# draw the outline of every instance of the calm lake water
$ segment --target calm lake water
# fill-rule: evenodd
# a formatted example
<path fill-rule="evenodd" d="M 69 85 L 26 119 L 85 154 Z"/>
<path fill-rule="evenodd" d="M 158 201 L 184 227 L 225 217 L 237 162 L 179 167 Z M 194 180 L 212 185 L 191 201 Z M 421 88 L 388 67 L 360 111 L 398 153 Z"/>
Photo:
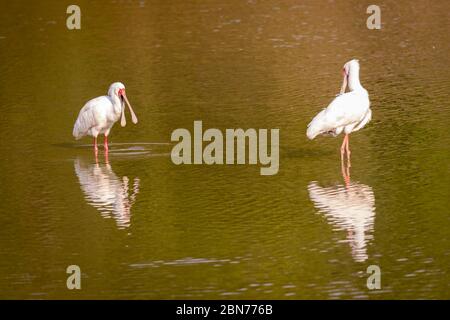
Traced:
<path fill-rule="evenodd" d="M 366 29 L 366 3 L 358 1 L 124 1 L 87 2 L 78 0 L 82 13 L 81 30 L 68 31 L 65 1 L 18 1 L 3 3 L 0 15 L 0 112 L 0 180 L 0 298 L 52 299 L 83 298 L 310 299 L 361 298 L 450 298 L 449 248 L 450 207 L 450 1 L 378 1 L 382 11 L 382 30 Z M 172 130 L 179 128 L 193 129 L 193 120 L 202 120 L 204 128 L 280 128 L 280 170 L 276 176 L 260 176 L 259 165 L 175 166 L 170 159 Z M 365 128 L 351 136 L 352 161 L 347 187 L 340 161 L 341 137 L 306 140 L 306 125 L 340 90 L 342 64 L 355 57 L 361 60 L 361 81 L 370 94 L 374 120 Z M 106 163 L 102 148 L 96 165 L 90 138 L 75 142 L 70 134 L 78 112 L 88 99 L 104 94 L 113 81 L 123 81 L 140 122 L 123 128 L 118 124 L 112 129 L 110 159 Z M 82 271 L 82 290 L 69 291 L 66 287 L 66 266 L 78 264 Z M 378 265 L 382 271 L 381 290 L 367 290 L 367 266 Z"/>

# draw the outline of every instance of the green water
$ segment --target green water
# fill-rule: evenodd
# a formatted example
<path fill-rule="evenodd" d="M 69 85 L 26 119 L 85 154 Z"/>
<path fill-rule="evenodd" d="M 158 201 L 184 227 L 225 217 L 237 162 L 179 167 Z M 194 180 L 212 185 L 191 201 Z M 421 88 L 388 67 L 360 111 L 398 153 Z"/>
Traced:
<path fill-rule="evenodd" d="M 137 1 L 77 1 L 82 13 L 81 30 L 68 31 L 65 25 L 67 4 L 63 1 L 15 1 L 2 4 L 0 15 L 0 153 L 0 297 L 33 299 L 74 298 L 231 298 L 236 299 L 387 298 L 450 298 L 449 276 L 450 134 L 450 3 L 446 1 L 378 1 L 382 11 L 382 30 L 366 29 L 366 4 L 359 1 Z M 280 128 L 280 171 L 274 176 L 260 176 L 258 165 L 175 166 L 170 160 L 170 135 L 175 128 L 192 129 L 194 120 L 202 120 L 205 128 Z M 349 184 L 346 188 L 340 162 L 340 138 L 320 138 L 309 142 L 305 135 L 307 122 L 339 92 L 342 65 L 353 57 L 361 60 L 361 81 L 370 94 L 374 119 L 367 127 L 351 136 L 352 160 Z M 116 124 L 110 137 L 111 149 L 107 164 L 101 148 L 97 165 L 89 138 L 75 142 L 70 134 L 79 110 L 88 99 L 104 94 L 113 81 L 122 81 L 140 122 L 135 127 L 129 119 L 126 129 Z M 78 264 L 82 272 L 82 289 L 71 291 L 66 288 L 66 266 Z M 367 290 L 367 266 L 378 265 L 381 269 L 381 290 Z"/>

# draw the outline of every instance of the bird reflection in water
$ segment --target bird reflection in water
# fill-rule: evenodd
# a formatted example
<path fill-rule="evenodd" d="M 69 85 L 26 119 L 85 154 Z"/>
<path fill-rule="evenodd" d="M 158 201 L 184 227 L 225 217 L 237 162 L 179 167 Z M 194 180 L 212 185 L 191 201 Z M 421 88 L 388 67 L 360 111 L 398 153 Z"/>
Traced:
<path fill-rule="evenodd" d="M 310 182 L 308 186 L 309 196 L 314 205 L 327 219 L 330 224 L 337 230 L 345 230 L 348 238 L 344 241 L 349 243 L 351 247 L 353 259 L 358 262 L 363 262 L 368 259 L 367 248 L 368 242 L 373 239 L 373 234 L 375 215 L 375 201 L 374 194 L 371 187 L 367 185 L 350 181 L 350 164 L 345 165 L 342 161 L 342 173 L 344 180 L 344 185 L 340 184 L 328 187 L 320 187 L 316 181 Z"/>
<path fill-rule="evenodd" d="M 75 172 L 79 180 L 80 185 L 85 195 L 85 199 L 89 204 L 98 209 L 104 218 L 114 218 L 119 229 L 130 227 L 131 215 L 131 209 L 136 199 L 139 189 L 140 181 L 137 177 L 131 182 L 127 176 L 119 178 L 113 171 L 107 157 L 105 157 L 106 163 L 87 163 L 79 158 L 75 160 L 74 164 Z"/>

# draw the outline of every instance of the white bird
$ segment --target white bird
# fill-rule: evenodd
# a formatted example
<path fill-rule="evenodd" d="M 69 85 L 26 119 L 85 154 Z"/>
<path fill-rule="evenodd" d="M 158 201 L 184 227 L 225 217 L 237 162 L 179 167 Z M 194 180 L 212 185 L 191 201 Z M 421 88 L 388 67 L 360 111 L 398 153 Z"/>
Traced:
<path fill-rule="evenodd" d="M 97 138 L 99 134 L 104 134 L 104 147 L 106 152 L 108 152 L 108 143 L 107 138 L 113 125 L 121 116 L 121 125 L 123 128 L 126 124 L 125 113 L 125 102 L 127 103 L 132 117 L 132 122 L 136 124 L 138 121 L 136 116 L 127 98 L 125 91 L 125 86 L 119 82 L 114 82 L 109 88 L 108 95 L 97 97 L 87 102 L 80 111 L 77 119 L 74 125 L 73 131 L 73 135 L 77 140 L 87 135 L 94 137 L 94 149 L 96 156 L 98 151 L 97 142 Z"/>
<path fill-rule="evenodd" d="M 359 130 L 365 126 L 371 119 L 372 113 L 370 106 L 369 96 L 367 90 L 361 84 L 359 78 L 359 72 L 360 68 L 358 60 L 354 59 L 345 64 L 343 68 L 343 81 L 340 93 L 326 108 L 317 114 L 309 124 L 307 130 L 307 137 L 312 140 L 319 134 L 330 134 L 337 137 L 343 131 L 345 135 L 341 148 L 341 157 L 343 158 L 345 152 L 347 152 L 347 158 L 350 159 L 349 138 L 349 134 Z M 345 92 L 348 83 L 349 93 Z"/>

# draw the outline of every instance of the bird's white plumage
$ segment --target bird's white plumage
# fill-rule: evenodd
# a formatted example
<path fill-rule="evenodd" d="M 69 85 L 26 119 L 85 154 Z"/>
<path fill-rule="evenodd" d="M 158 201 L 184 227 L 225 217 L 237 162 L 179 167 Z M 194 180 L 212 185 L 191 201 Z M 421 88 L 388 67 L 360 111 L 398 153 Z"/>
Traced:
<path fill-rule="evenodd" d="M 122 102 L 118 99 L 118 101 L 114 101 L 110 96 L 101 96 L 88 101 L 80 111 L 73 129 L 73 135 L 77 140 L 87 135 L 95 137 L 99 134 L 104 134 L 108 135 L 110 130 L 114 124 L 120 117 L 122 108 L 124 107 Z"/>
<path fill-rule="evenodd" d="M 367 90 L 363 88 L 359 81 L 359 64 L 357 60 L 351 60 L 345 64 L 344 71 L 348 77 L 348 83 L 350 92 L 340 94 L 324 109 L 315 116 L 308 126 L 307 135 L 308 139 L 313 139 L 320 134 L 331 134 L 335 136 L 343 132 L 347 134 L 358 130 L 365 126 L 371 119 L 372 114 L 370 106 L 369 96 Z"/>

